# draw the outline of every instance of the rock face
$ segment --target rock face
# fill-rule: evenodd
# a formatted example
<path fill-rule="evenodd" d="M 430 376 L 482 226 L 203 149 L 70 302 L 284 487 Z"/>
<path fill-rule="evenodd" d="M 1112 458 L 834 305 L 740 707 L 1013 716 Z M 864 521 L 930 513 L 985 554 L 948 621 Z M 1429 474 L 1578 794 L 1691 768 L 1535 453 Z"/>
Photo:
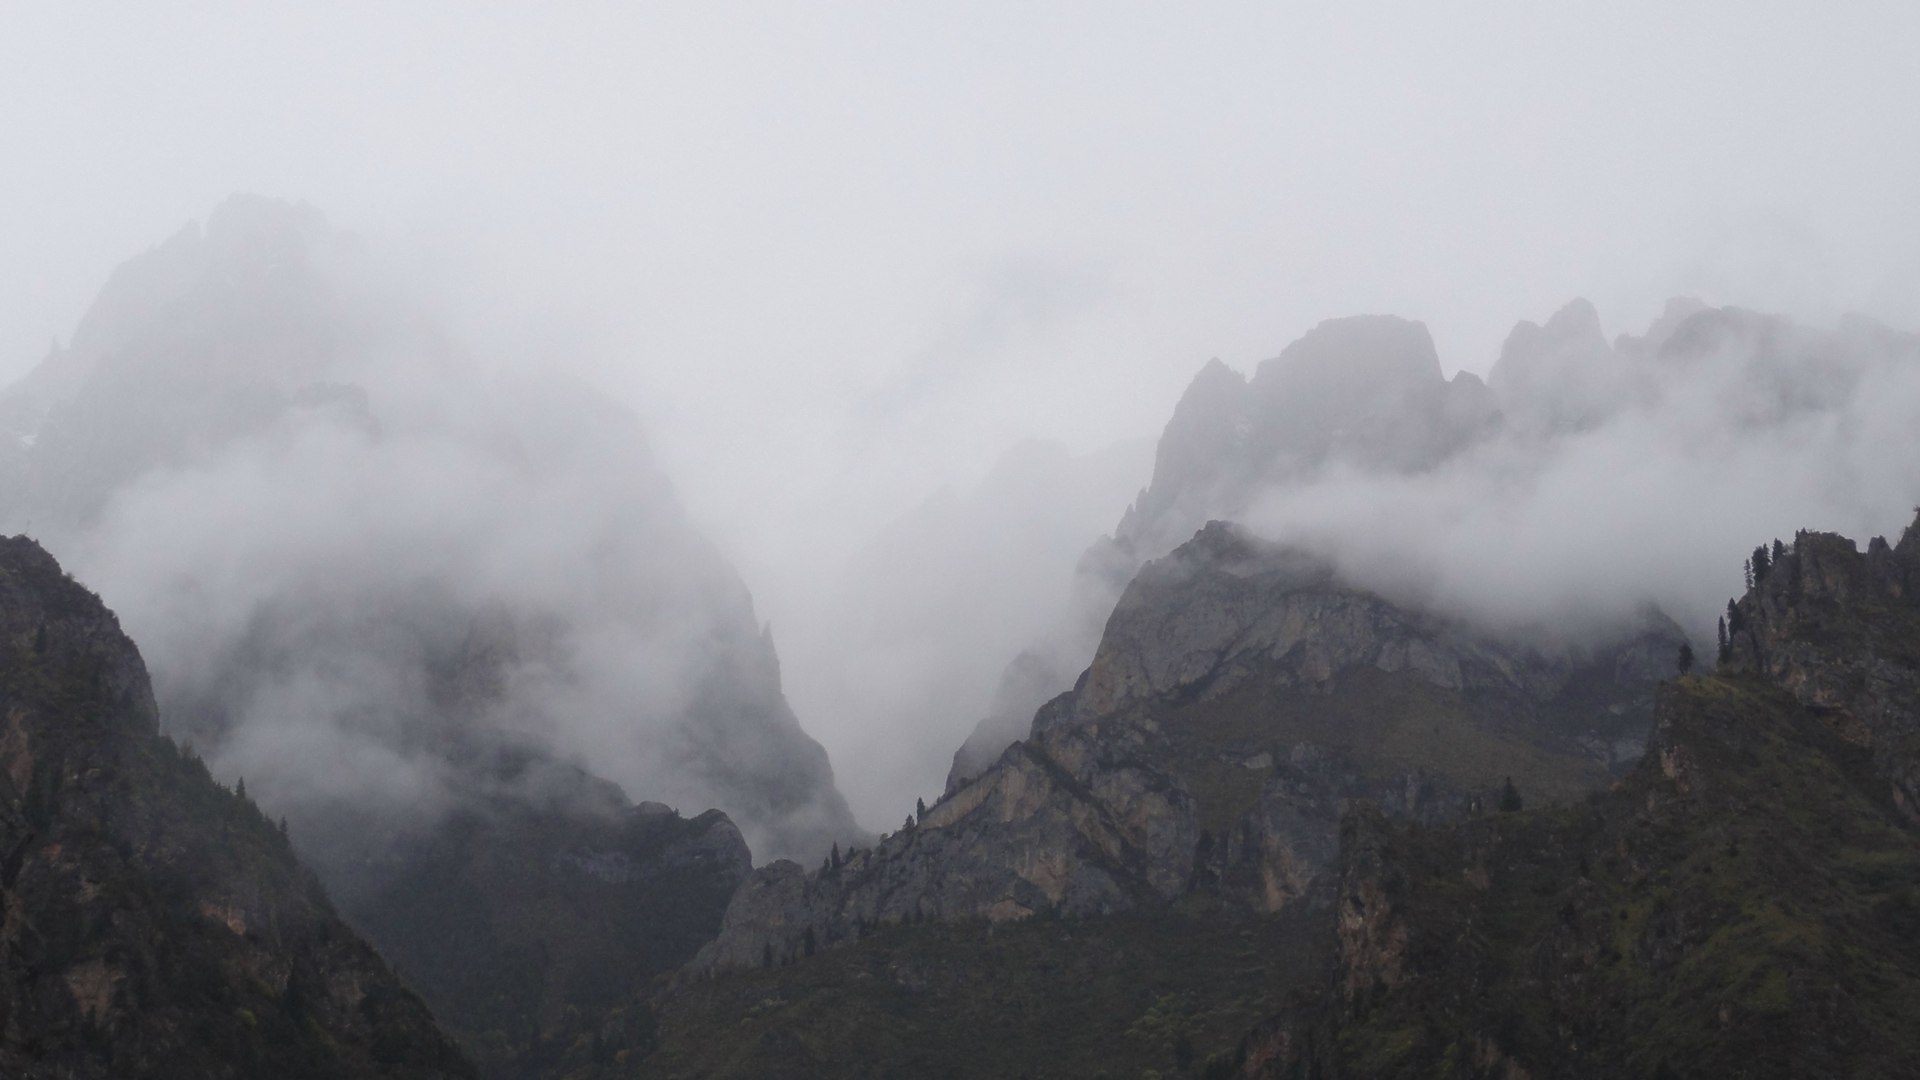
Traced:
<path fill-rule="evenodd" d="M 1920 822 L 1920 523 L 1918 519 L 1893 547 L 1877 536 L 1863 555 L 1852 541 L 1838 535 L 1801 532 L 1791 544 L 1757 549 L 1749 565 L 1754 587 L 1729 609 L 1726 670 L 1766 678 L 1824 716 L 1846 740 L 1870 750 L 1877 770 L 1889 780 L 1896 805 Z"/>
<path fill-rule="evenodd" d="M 377 954 L 334 914 L 318 884 L 296 861 L 285 837 L 246 796 L 216 785 L 201 762 L 159 733 L 156 707 L 139 653 L 98 598 L 73 582 L 36 543 L 19 537 L 0 540 L 0 891 L 0 1072 L 19 1077 L 94 1077 L 168 1075 L 327 1077 L 462 1077 L 475 1071 Z"/>
<path fill-rule="evenodd" d="M 1656 615 L 1637 637 L 1577 658 L 1486 638 L 1444 619 L 1409 611 L 1340 582 L 1326 564 L 1297 551 L 1267 545 L 1216 522 L 1168 557 L 1144 568 L 1116 607 L 1095 660 L 1074 689 L 1040 708 L 1027 739 L 893 836 L 810 873 L 788 862 L 759 870 L 731 903 L 719 938 L 696 958 L 695 968 L 785 961 L 806 951 L 857 938 L 876 924 L 931 918 L 1021 919 L 1042 911 L 1094 916 L 1172 901 L 1197 890 L 1250 910 L 1270 913 L 1298 900 L 1324 904 L 1331 898 L 1339 815 L 1357 797 L 1376 801 L 1400 820 L 1444 821 L 1493 800 L 1509 778 L 1526 800 L 1563 803 L 1602 786 L 1636 759 L 1656 680 L 1669 674 L 1681 635 Z"/>
<path fill-rule="evenodd" d="M 1865 555 L 1841 536 L 1806 533 L 1764 556 L 1753 587 L 1736 605 L 1727 657 L 1714 675 L 1687 677 L 1661 687 L 1648 754 L 1620 785 L 1591 802 L 1543 814 L 1483 814 L 1443 828 L 1408 831 L 1366 806 L 1348 813 L 1341 836 L 1336 971 L 1323 1007 L 1274 1019 L 1243 1046 L 1241 1076 L 1427 1077 L 1465 1068 L 1504 1076 L 1917 1076 L 1920 1042 L 1910 1019 L 1920 1002 L 1920 846 L 1905 780 L 1915 700 L 1906 693 L 1920 669 L 1920 606 L 1910 589 L 1914 528 L 1896 548 L 1875 539 Z"/>
<path fill-rule="evenodd" d="M 1471 372 L 1445 379 L 1430 335 L 1423 324 L 1389 316 L 1360 316 L 1324 321 L 1245 378 L 1214 359 L 1204 366 L 1182 396 L 1158 442 L 1151 483 L 1126 510 L 1111 536 L 1098 539 L 1081 557 L 1056 634 L 1024 650 L 1002 678 L 999 697 L 1004 700 L 1031 682 L 1033 659 L 1043 660 L 1056 674 L 1050 692 L 1062 691 L 1100 642 L 1106 615 L 1142 565 L 1172 550 L 1210 519 L 1241 520 L 1255 498 L 1273 486 L 1305 480 L 1327 465 L 1392 472 L 1418 472 L 1434 467 L 1495 429 L 1499 419 L 1495 398 Z M 956 758 L 950 781 L 974 774 L 1024 731 L 1024 712 L 1013 725 L 997 701 Z"/>

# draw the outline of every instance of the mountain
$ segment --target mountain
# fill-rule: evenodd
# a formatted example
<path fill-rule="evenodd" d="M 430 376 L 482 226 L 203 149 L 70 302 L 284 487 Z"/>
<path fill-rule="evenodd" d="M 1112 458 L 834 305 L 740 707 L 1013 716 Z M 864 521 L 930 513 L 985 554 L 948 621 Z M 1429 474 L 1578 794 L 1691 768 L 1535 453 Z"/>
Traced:
<path fill-rule="evenodd" d="M 0 538 L 0 670 L 0 938 L 0 1071 L 16 1077 L 229 1076 L 471 1078 L 475 1071 L 378 954 L 335 914 L 316 879 L 296 861 L 286 837 L 242 791 L 217 785 L 201 760 L 160 733 L 156 706 L 140 654 L 96 596 L 77 584 L 33 540 Z"/>
<path fill-rule="evenodd" d="M 732 901 L 719 937 L 701 953 L 695 967 L 745 965 L 857 939 L 868 926 L 919 918 L 1016 920 L 1043 911 L 1090 916 L 1161 905 L 1200 889 L 1263 913 L 1329 894 L 1340 808 L 1355 798 L 1373 799 L 1410 820 L 1438 821 L 1496 799 L 1510 779 L 1525 799 L 1568 803 L 1602 787 L 1639 757 L 1655 683 L 1671 673 L 1683 635 L 1653 612 L 1639 634 L 1597 650 L 1542 651 L 1536 642 L 1502 640 L 1348 585 L 1321 559 L 1214 522 L 1170 555 L 1143 568 L 1115 608 L 1095 659 L 1072 692 L 1049 702 L 1034 716 L 1031 735 L 894 835 L 811 874 L 791 862 L 762 868 Z"/>
<path fill-rule="evenodd" d="M 483 364 L 466 354 L 388 280 L 366 248 L 306 206 L 242 196 L 117 270 L 66 345 L 0 397 L 0 519 L 31 530 L 109 599 L 149 657 L 161 725 L 227 779 L 242 777 L 353 922 L 395 960 L 491 1077 L 531 1075 L 583 1024 L 709 939 L 751 856 L 812 858 L 861 839 L 823 749 L 803 729 L 782 694 L 779 660 L 741 579 L 687 520 L 631 413 L 562 374 Z M 689 808 L 685 820 L 632 799 Z"/>
<path fill-rule="evenodd" d="M 1273 486 L 1298 481 L 1333 463 L 1368 469 L 1413 473 L 1434 466 L 1479 439 L 1498 423 L 1498 407 L 1486 386 L 1470 372 L 1446 379 L 1425 325 L 1391 316 L 1358 316 L 1324 321 L 1245 378 L 1215 359 L 1202 367 L 1176 406 L 1157 444 L 1151 482 L 1127 509 L 1111 535 L 1097 540 L 1079 559 L 1056 630 L 1024 648 L 1002 677 L 995 704 L 957 756 L 947 786 L 973 774 L 1024 732 L 1025 713 L 1065 686 L 1091 655 L 1107 613 L 1142 563 L 1167 553 L 1211 519 L 1241 520 L 1254 499 Z M 1033 696 L 1044 665 L 1051 692 Z"/>
<path fill-rule="evenodd" d="M 1916 687 L 1920 667 L 1920 520 L 1892 547 L 1876 537 L 1864 554 L 1842 536 L 1810 532 L 1756 553 L 1754 586 L 1733 607 L 1727 655 L 1713 674 L 1688 676 L 1661 688 L 1649 753 L 1622 784 L 1585 804 L 1538 813 L 1488 815 L 1444 830 L 1407 831 L 1362 808 L 1343 827 L 1337 964 L 1323 1011 L 1278 1018 L 1253 1039 L 1249 1075 L 1428 1076 L 1469 1068 L 1491 1075 L 1827 1077 L 1920 1075 L 1920 1041 L 1910 1020 L 1920 1003 L 1920 817 L 1914 810 Z"/>
<path fill-rule="evenodd" d="M 1826 328 L 1679 297 L 1641 334 L 1606 340 L 1593 305 L 1576 299 L 1541 324 L 1522 320 L 1509 335 L 1484 384 L 1470 372 L 1444 378 L 1430 337 L 1421 324 L 1383 315 L 1327 320 L 1244 377 L 1215 360 L 1198 371 L 1160 436 L 1151 482 L 1077 565 L 1054 631 L 1012 651 L 997 697 L 1029 708 L 1067 688 L 1094 653 L 1106 615 L 1141 565 L 1170 551 L 1209 519 L 1240 521 L 1377 576 L 1413 575 L 1481 618 L 1508 619 L 1517 605 L 1527 618 L 1616 623 L 1636 605 L 1656 603 L 1699 635 L 1709 629 L 1724 585 L 1710 577 L 1722 531 L 1756 516 L 1756 503 L 1884 529 L 1885 499 L 1905 497 L 1865 481 L 1885 471 L 1849 432 L 1873 431 L 1896 443 L 1910 430 L 1920 339 L 1854 316 Z M 1024 717 L 980 697 L 983 719 L 956 758 L 949 784 L 976 772 L 1024 731 Z M 1603 569 L 1559 556 L 1600 543 L 1642 558 L 1607 587 L 1574 596 Z M 1522 567 L 1556 564 L 1533 580 L 1487 573 L 1481 563 L 1505 557 Z M 1698 514 L 1687 530 L 1665 529 L 1643 517 Z M 1619 470 L 1660 462 L 1630 482 L 1644 493 L 1631 499 Z"/>

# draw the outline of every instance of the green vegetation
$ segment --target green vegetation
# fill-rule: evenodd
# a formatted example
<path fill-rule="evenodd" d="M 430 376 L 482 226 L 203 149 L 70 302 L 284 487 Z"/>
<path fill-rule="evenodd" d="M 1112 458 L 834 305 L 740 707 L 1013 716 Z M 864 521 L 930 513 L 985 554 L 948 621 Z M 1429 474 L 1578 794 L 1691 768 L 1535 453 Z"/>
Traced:
<path fill-rule="evenodd" d="M 772 970 L 737 970 L 663 989 L 652 1001 L 658 1036 L 648 1047 L 618 1051 L 605 1066 L 586 1061 L 591 1041 L 582 1039 L 568 1080 L 610 1077 L 867 1077 L 1140 1076 L 1150 1069 L 1172 1076 L 1234 1054 L 1246 1032 L 1297 994 L 1316 992 L 1324 981 L 1330 915 L 1303 911 L 1273 919 L 1234 919 L 1196 898 L 1182 910 L 1078 920 L 1041 917 L 1017 923 L 930 923 L 882 928 L 858 943 Z"/>
<path fill-rule="evenodd" d="M 1251 679 L 1221 697 L 1168 710 L 1159 722 L 1173 737 L 1173 759 L 1157 764 L 1184 777 L 1199 803 L 1202 827 L 1219 835 L 1256 803 L 1268 772 L 1244 767 L 1242 759 L 1261 751 L 1286 753 L 1293 744 L 1307 742 L 1343 753 L 1371 781 L 1424 770 L 1443 774 L 1463 790 L 1495 791 L 1509 779 L 1536 805 L 1573 802 L 1610 782 L 1606 772 L 1591 760 L 1525 738 L 1458 693 L 1434 685 L 1414 673 L 1361 668 L 1340 673 L 1328 693 L 1308 692 Z"/>
<path fill-rule="evenodd" d="M 1465 1047 L 1495 1047 L 1536 1074 L 1560 1075 L 1578 1063 L 1580 1075 L 1901 1075 L 1920 1055 L 1920 854 L 1912 826 L 1894 807 L 1866 752 L 1844 741 L 1807 710 L 1762 682 L 1694 676 L 1668 687 L 1662 701 L 1678 776 L 1670 779 L 1651 755 L 1623 788 L 1578 807 L 1476 820 L 1453 830 L 1380 831 L 1383 873 L 1397 918 L 1408 931 L 1404 982 L 1377 984 L 1339 1031 L 1343 1056 L 1363 1076 L 1453 1075 Z"/>

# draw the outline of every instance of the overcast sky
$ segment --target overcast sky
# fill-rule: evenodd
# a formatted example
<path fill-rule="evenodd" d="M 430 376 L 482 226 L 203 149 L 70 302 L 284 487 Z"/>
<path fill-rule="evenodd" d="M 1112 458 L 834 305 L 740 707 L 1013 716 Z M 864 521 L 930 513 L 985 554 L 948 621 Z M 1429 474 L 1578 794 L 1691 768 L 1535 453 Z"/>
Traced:
<path fill-rule="evenodd" d="M 112 267 L 239 190 L 306 200 L 409 267 L 476 348 L 579 368 L 641 410 L 686 503 L 738 562 L 775 626 L 804 599 L 807 566 L 836 559 L 942 483 L 972 480 L 1019 438 L 1053 437 L 1082 452 L 1159 430 L 1182 386 L 1209 356 L 1246 371 L 1323 317 L 1385 311 L 1427 321 L 1447 367 L 1486 371 L 1515 319 L 1542 319 L 1575 294 L 1594 300 L 1610 333 L 1639 329 L 1677 292 L 1818 319 L 1852 309 L 1920 330 L 1919 5 L 1674 3 L 1498 4 L 1027 5 L 621 4 L 3 5 L 0 16 L 0 378 L 12 378 L 67 334 Z"/>

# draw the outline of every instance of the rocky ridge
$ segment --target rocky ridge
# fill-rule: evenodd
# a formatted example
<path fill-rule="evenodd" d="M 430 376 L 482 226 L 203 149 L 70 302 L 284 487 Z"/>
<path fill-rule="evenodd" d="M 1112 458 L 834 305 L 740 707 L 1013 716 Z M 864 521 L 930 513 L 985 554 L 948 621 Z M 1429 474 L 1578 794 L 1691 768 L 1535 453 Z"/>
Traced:
<path fill-rule="evenodd" d="M 0 1070 L 11 1076 L 72 1078 L 161 1075 L 420 1078 L 473 1076 L 472 1067 L 378 954 L 336 916 L 315 878 L 297 863 L 285 835 L 243 793 L 216 785 L 200 760 L 159 732 L 158 715 L 141 656 L 97 597 L 73 582 L 33 540 L 0 538 L 0 855 Z"/>
<path fill-rule="evenodd" d="M 1198 889 L 1249 910 L 1271 912 L 1297 900 L 1329 902 L 1339 816 L 1352 799 L 1376 800 L 1401 820 L 1440 821 L 1489 803 L 1509 778 L 1529 800 L 1566 802 L 1604 785 L 1636 757 L 1655 681 L 1669 672 L 1681 635 L 1657 616 L 1635 636 L 1591 656 L 1553 655 L 1481 635 L 1446 619 L 1407 610 L 1340 581 L 1326 563 L 1293 549 L 1273 547 L 1216 522 L 1168 557 L 1143 569 L 1115 609 L 1095 660 L 1074 689 L 1038 710 L 1028 739 L 873 848 L 855 850 L 813 871 L 785 862 L 758 870 L 731 902 L 719 937 L 694 961 L 694 969 L 775 963 L 857 938 L 879 925 L 926 919 L 1022 919 L 1038 913 L 1098 915 L 1169 903 Z"/>
<path fill-rule="evenodd" d="M 1783 688 L 1806 706 L 1816 710 L 1848 741 L 1870 750 L 1896 804 L 1920 821 L 1920 524 L 1907 527 L 1896 546 L 1874 536 L 1863 554 L 1851 540 L 1832 534 L 1801 532 L 1791 544 L 1757 548 L 1747 566 L 1754 586 L 1728 609 L 1724 668 L 1730 672 L 1757 676 Z"/>

